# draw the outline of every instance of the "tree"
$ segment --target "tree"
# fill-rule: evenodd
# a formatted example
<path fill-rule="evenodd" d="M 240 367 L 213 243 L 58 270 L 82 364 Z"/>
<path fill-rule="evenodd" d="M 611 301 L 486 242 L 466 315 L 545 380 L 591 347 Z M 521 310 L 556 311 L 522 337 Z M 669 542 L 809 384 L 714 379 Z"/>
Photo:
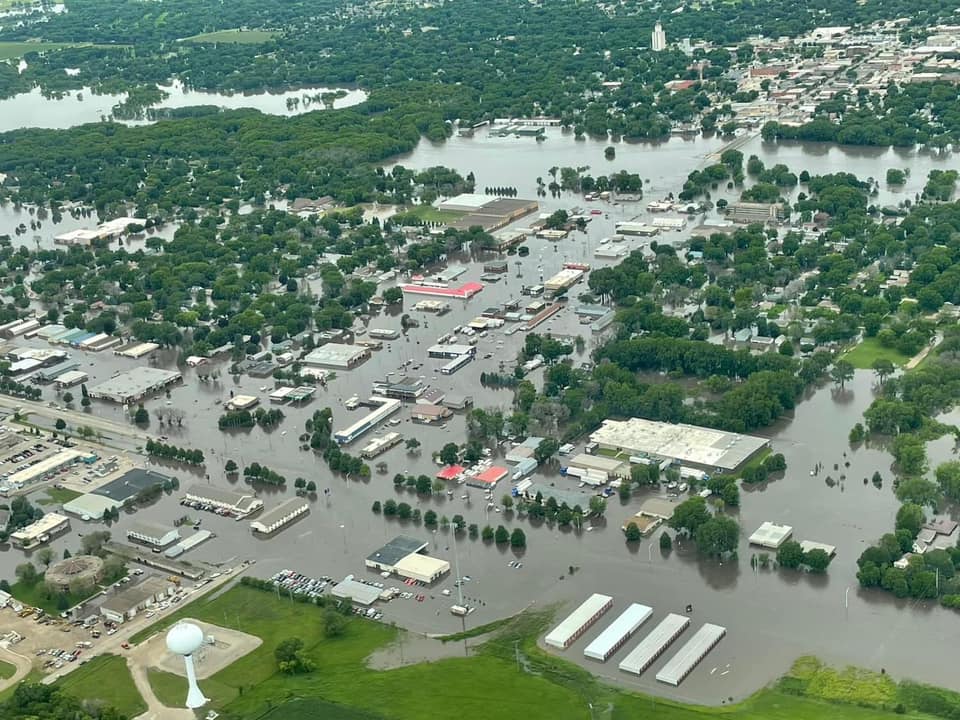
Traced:
<path fill-rule="evenodd" d="M 111 539 L 111 533 L 107 531 L 96 531 L 87 533 L 81 538 L 81 554 L 102 556 L 103 552 L 103 546 Z"/>
<path fill-rule="evenodd" d="M 787 540 L 778 548 L 776 556 L 777 563 L 782 567 L 792 569 L 798 568 L 804 562 L 804 552 L 799 542 L 792 540 Z"/>
<path fill-rule="evenodd" d="M 226 462 L 224 467 L 226 474 L 231 475 L 236 474 L 238 470 L 238 466 L 236 462 L 229 458 Z"/>
<path fill-rule="evenodd" d="M 468 534 L 470 539 L 474 540 L 478 537 L 479 533 L 479 529 L 477 524 L 471 523 L 468 528 Z"/>
<path fill-rule="evenodd" d="M 315 493 L 317 489 L 316 481 L 311 480 L 307 482 L 306 489 L 307 493 Z"/>
<path fill-rule="evenodd" d="M 306 486 L 306 482 L 305 478 L 297 477 L 294 482 L 294 487 L 298 490 L 304 490 Z"/>
<path fill-rule="evenodd" d="M 380 501 L 374 501 L 371 508 L 373 513 L 376 514 L 380 514 L 382 510 L 381 504 Z"/>
<path fill-rule="evenodd" d="M 46 568 L 48 568 L 54 557 L 53 550 L 49 547 L 42 547 L 37 553 L 36 560 Z"/>
<path fill-rule="evenodd" d="M 619 497 L 622 502 L 626 502 L 630 500 L 631 494 L 631 484 L 625 481 L 622 481 L 619 487 L 618 492 Z"/>
<path fill-rule="evenodd" d="M 558 440 L 554 438 L 544 438 L 534 450 L 534 459 L 541 465 L 547 462 L 559 449 L 560 444 Z"/>
<path fill-rule="evenodd" d="M 438 517 L 436 512 L 432 510 L 427 510 L 423 516 L 423 521 L 425 526 L 430 527 L 435 527 L 438 521 Z"/>
<path fill-rule="evenodd" d="M 895 367 L 892 361 L 886 358 L 878 358 L 873 361 L 872 368 L 882 386 L 887 378 L 895 372 Z"/>
<path fill-rule="evenodd" d="M 417 452 L 421 446 L 420 441 L 415 438 L 408 438 L 405 443 L 405 446 L 408 452 L 412 454 Z"/>
<path fill-rule="evenodd" d="M 345 632 L 347 625 L 347 618 L 332 607 L 328 607 L 324 613 L 324 636 L 329 639 L 341 637 Z"/>
<path fill-rule="evenodd" d="M 67 426 L 66 422 L 62 418 L 58 418 L 55 422 L 55 428 L 60 431 L 64 430 Z"/>
<path fill-rule="evenodd" d="M 134 422 L 139 425 L 143 425 L 149 423 L 149 413 L 141 403 L 134 414 Z"/>
<path fill-rule="evenodd" d="M 304 645 L 303 641 L 299 638 L 290 638 L 280 642 L 275 649 L 274 654 L 280 671 L 289 674 L 296 674 L 308 672 L 313 669 L 313 665 L 311 661 L 304 656 L 302 652 Z"/>
<path fill-rule="evenodd" d="M 915 477 L 901 481 L 897 487 L 895 493 L 898 499 L 904 503 L 912 503 L 924 507 L 937 508 L 940 498 L 940 493 L 936 484 L 923 478 Z"/>
<path fill-rule="evenodd" d="M 27 562 L 16 566 L 15 574 L 19 581 L 25 586 L 31 586 L 35 585 L 39 578 L 39 574 L 36 568 L 31 563 Z"/>
<path fill-rule="evenodd" d="M 63 401 L 67 404 L 72 404 L 74 397 L 70 391 L 64 393 L 62 397 Z"/>
<path fill-rule="evenodd" d="M 898 530 L 903 529 L 909 531 L 912 540 L 916 538 L 925 520 L 923 509 L 921 506 L 914 503 L 906 503 L 897 511 L 895 527 Z"/>
<path fill-rule="evenodd" d="M 721 514 L 709 519 L 698 527 L 695 534 L 695 538 L 699 552 L 709 556 L 721 556 L 736 550 L 739 536 L 739 526 L 733 519 Z"/>
<path fill-rule="evenodd" d="M 638 526 L 634 521 L 627 524 L 625 531 L 625 538 L 627 542 L 638 542 L 641 540 L 642 536 L 641 532 Z"/>
<path fill-rule="evenodd" d="M 834 383 L 840 386 L 843 391 L 846 382 L 853 379 L 855 372 L 853 365 L 848 361 L 841 359 L 835 361 L 830 372 L 830 376 Z"/>
<path fill-rule="evenodd" d="M 823 549 L 815 548 L 803 554 L 803 564 L 807 566 L 813 573 L 824 573 L 831 561 L 831 557 Z"/>
<path fill-rule="evenodd" d="M 519 528 L 515 528 L 510 535 L 510 543 L 511 547 L 521 549 L 526 547 L 526 540 L 525 533 Z"/>
<path fill-rule="evenodd" d="M 676 508 L 668 523 L 671 528 L 682 531 L 693 536 L 699 527 L 709 520 L 711 516 L 704 498 L 697 496 L 680 503 Z"/>
<path fill-rule="evenodd" d="M 514 502 L 513 497 L 509 494 L 505 494 L 502 496 L 501 503 L 505 510 L 510 510 L 514 507 Z"/>
<path fill-rule="evenodd" d="M 82 407 L 87 408 L 91 406 L 92 405 L 92 401 L 91 400 L 88 396 L 84 396 L 83 398 L 82 396 L 81 403 Z"/>
<path fill-rule="evenodd" d="M 740 493 L 736 483 L 727 483 L 721 490 L 720 496 L 725 504 L 732 507 L 737 507 L 740 503 Z"/>
<path fill-rule="evenodd" d="M 949 461 L 941 464 L 936 468 L 935 476 L 941 490 L 946 497 L 953 502 L 960 502 L 960 462 L 956 461 Z"/>
<path fill-rule="evenodd" d="M 590 513 L 599 517 L 602 517 L 606 509 L 606 500 L 598 496 L 592 496 L 589 501 L 589 507 Z"/>
<path fill-rule="evenodd" d="M 417 494 L 428 495 L 432 492 L 432 483 L 430 478 L 425 475 L 419 475 L 415 485 Z"/>
<path fill-rule="evenodd" d="M 510 539 L 510 534 L 508 530 L 503 526 L 499 525 L 496 530 L 494 536 L 495 543 L 499 545 L 502 544 L 506 544 Z"/>
<path fill-rule="evenodd" d="M 669 534 L 665 531 L 660 534 L 659 544 L 661 551 L 670 551 L 672 548 L 672 540 Z"/>
<path fill-rule="evenodd" d="M 457 464 L 459 457 L 459 447 L 454 443 L 450 442 L 445 444 L 441 450 L 439 455 L 441 462 L 447 465 L 453 465 Z"/>
<path fill-rule="evenodd" d="M 481 532 L 481 537 L 483 541 L 488 542 L 493 541 L 495 536 L 495 530 L 489 525 L 485 525 Z"/>

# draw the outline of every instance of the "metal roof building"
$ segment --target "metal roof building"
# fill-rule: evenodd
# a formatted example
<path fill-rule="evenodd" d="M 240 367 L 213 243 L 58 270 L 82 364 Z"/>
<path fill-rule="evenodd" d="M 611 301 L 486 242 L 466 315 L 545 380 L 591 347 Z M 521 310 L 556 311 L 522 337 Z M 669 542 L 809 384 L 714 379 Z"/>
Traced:
<path fill-rule="evenodd" d="M 633 603 L 622 613 L 595 639 L 584 649 L 584 656 L 593 659 L 604 662 L 620 648 L 651 616 L 653 612 L 653 608 L 641 604 Z"/>
<path fill-rule="evenodd" d="M 301 362 L 306 365 L 346 370 L 352 369 L 371 357 L 371 351 L 366 347 L 330 342 L 315 349 L 302 358 Z"/>
<path fill-rule="evenodd" d="M 265 534 L 274 533 L 309 511 L 309 504 L 306 499 L 298 497 L 288 499 L 261 515 L 249 525 L 254 532 Z"/>
<path fill-rule="evenodd" d="M 428 546 L 429 542 L 402 535 L 396 537 L 388 543 L 369 555 L 366 559 L 366 566 L 370 568 L 384 571 L 393 572 L 396 565 L 399 561 L 411 554 L 420 552 Z"/>
<path fill-rule="evenodd" d="M 137 521 L 125 532 L 128 539 L 158 548 L 163 548 L 168 546 L 180 539 L 179 531 L 175 528 L 168 527 L 161 524 L 147 521 Z"/>
<path fill-rule="evenodd" d="M 726 628 L 706 622 L 697 632 L 668 662 L 656 676 L 657 680 L 677 687 L 682 681 L 712 649 L 726 633 Z"/>
<path fill-rule="evenodd" d="M 183 376 L 178 372 L 149 367 L 137 367 L 90 388 L 89 393 L 91 397 L 108 400 L 119 403 L 126 404 L 139 401 L 151 393 L 161 390 L 168 386 L 180 381 Z"/>
<path fill-rule="evenodd" d="M 377 600 L 381 594 L 381 590 L 371 585 L 354 580 L 352 575 L 348 575 L 345 579 L 332 588 L 331 593 L 334 597 L 350 599 L 353 602 L 361 605 L 368 606 Z"/>
<path fill-rule="evenodd" d="M 792 536 L 793 527 L 785 525 L 779 525 L 769 522 L 764 522 L 749 538 L 749 543 L 772 549 L 777 549 Z"/>
<path fill-rule="evenodd" d="M 612 607 L 613 601 L 612 597 L 596 593 L 588 598 L 545 637 L 545 644 L 561 649 L 566 649 L 606 612 Z"/>
<path fill-rule="evenodd" d="M 619 664 L 619 670 L 640 675 L 651 665 L 690 624 L 690 618 L 670 612 Z"/>
<path fill-rule="evenodd" d="M 263 502 L 252 494 L 239 493 L 205 484 L 196 483 L 188 489 L 185 496 L 187 500 L 209 504 L 230 510 L 242 515 L 252 513 L 263 506 Z"/>

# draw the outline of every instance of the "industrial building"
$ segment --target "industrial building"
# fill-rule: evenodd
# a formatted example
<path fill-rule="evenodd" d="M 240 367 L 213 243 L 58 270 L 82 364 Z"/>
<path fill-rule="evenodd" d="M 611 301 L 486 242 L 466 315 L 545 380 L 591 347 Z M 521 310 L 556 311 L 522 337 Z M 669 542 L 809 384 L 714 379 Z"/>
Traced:
<path fill-rule="evenodd" d="M 776 550 L 792 536 L 793 527 L 785 525 L 779 525 L 769 522 L 764 522 L 749 538 L 750 544 Z"/>
<path fill-rule="evenodd" d="M 105 511 L 120 507 L 122 503 L 114 499 L 94 493 L 86 493 L 75 498 L 62 505 L 62 511 L 84 521 L 98 521 L 102 519 Z"/>
<path fill-rule="evenodd" d="M 476 355 L 476 346 L 460 344 L 438 344 L 428 348 L 427 353 L 430 358 L 452 359 L 467 355 Z"/>
<path fill-rule="evenodd" d="M 372 459 L 382 454 L 403 441 L 402 434 L 395 432 L 391 432 L 381 437 L 372 439 L 368 444 L 361 449 L 360 456 L 366 459 Z"/>
<path fill-rule="evenodd" d="M 401 406 L 401 400 L 380 397 L 371 397 L 368 402 L 377 406 L 367 416 L 350 426 L 342 430 L 335 431 L 333 435 L 336 442 L 341 445 L 348 444 L 356 439 L 399 410 Z"/>
<path fill-rule="evenodd" d="M 737 202 L 727 205 L 727 218 L 732 222 L 741 224 L 762 223 L 776 224 L 784 220 L 785 216 L 783 206 L 778 203 L 764 203 Z"/>
<path fill-rule="evenodd" d="M 690 425 L 660 422 L 637 418 L 632 418 L 626 421 L 604 420 L 601 427 L 591 435 L 591 440 L 604 449 L 627 453 L 634 456 L 649 456 L 711 471 L 733 472 L 770 443 L 768 439 Z"/>
<path fill-rule="evenodd" d="M 207 530 L 199 530 L 192 535 L 166 549 L 163 553 L 165 557 L 172 559 L 177 557 L 215 536 L 212 532 Z"/>
<path fill-rule="evenodd" d="M 472 475 L 469 471 L 466 477 L 466 484 L 470 486 L 491 490 L 495 487 L 498 482 L 509 474 L 509 470 L 504 467 L 494 465 Z"/>
<path fill-rule="evenodd" d="M 126 535 L 129 540 L 160 549 L 164 548 L 180 540 L 179 530 L 156 523 L 145 521 L 137 521 L 127 530 Z"/>
<path fill-rule="evenodd" d="M 332 588 L 331 593 L 335 598 L 348 599 L 355 604 L 367 606 L 371 605 L 381 596 L 382 591 L 372 585 L 355 580 L 352 575 L 347 575 L 342 581 L 338 583 Z"/>
<path fill-rule="evenodd" d="M 54 243 L 67 246 L 88 246 L 97 241 L 108 241 L 126 234 L 128 227 L 132 225 L 142 229 L 147 221 L 144 219 L 132 217 L 121 217 L 103 222 L 94 229 L 79 228 L 59 234 L 54 237 Z"/>
<path fill-rule="evenodd" d="M 294 497 L 286 500 L 270 510 L 265 512 L 250 524 L 251 530 L 261 534 L 271 534 L 281 529 L 299 517 L 309 512 L 309 503 L 304 498 Z"/>
<path fill-rule="evenodd" d="M 619 665 L 620 670 L 640 675 L 676 640 L 690 624 L 690 618 L 678 614 L 670 613 L 623 659 Z"/>
<path fill-rule="evenodd" d="M 245 494 L 215 487 L 210 484 L 193 484 L 186 492 L 185 497 L 187 501 L 208 504 L 218 508 L 223 508 L 241 516 L 250 514 L 263 507 L 263 502 L 251 494 Z"/>
<path fill-rule="evenodd" d="M 409 377 L 404 377 L 394 381 L 386 380 L 373 382 L 373 393 L 378 396 L 409 401 L 414 401 L 421 397 L 426 391 L 427 387 L 424 382 L 417 378 Z"/>
<path fill-rule="evenodd" d="M 136 496 L 141 491 L 161 486 L 170 481 L 170 477 L 150 469 L 132 468 L 131 470 L 92 491 L 93 493 L 121 503 Z"/>
<path fill-rule="evenodd" d="M 705 623 L 696 633 L 667 663 L 656 676 L 657 680 L 677 687 L 682 681 L 713 648 L 722 638 L 726 633 L 726 628 L 709 623 Z"/>
<path fill-rule="evenodd" d="M 174 593 L 174 585 L 165 579 L 155 576 L 148 576 L 139 584 L 125 586 L 122 590 L 107 598 L 100 606 L 100 613 L 106 619 L 115 623 L 122 623 L 136 616 L 139 612 L 160 602 Z"/>
<path fill-rule="evenodd" d="M 70 529 L 69 518 L 57 513 L 49 513 L 29 525 L 13 532 L 10 536 L 11 545 L 20 549 L 29 549 L 45 543 Z"/>
<path fill-rule="evenodd" d="M 148 367 L 138 367 L 120 374 L 91 388 L 89 392 L 90 397 L 97 399 L 102 399 L 126 405 L 140 401 L 152 393 L 158 392 L 172 385 L 181 381 L 182 377 L 180 372 Z"/>
<path fill-rule="evenodd" d="M 40 482 L 68 467 L 82 460 L 91 457 L 90 453 L 70 448 L 64 448 L 54 454 L 41 459 L 33 465 L 12 473 L 3 482 L 11 488 L 23 488 L 33 483 Z"/>
<path fill-rule="evenodd" d="M 302 358 L 301 363 L 308 366 L 346 370 L 350 370 L 358 366 L 371 357 L 371 349 L 364 347 L 330 342 L 315 349 Z"/>
<path fill-rule="evenodd" d="M 685 228 L 687 224 L 686 218 L 680 217 L 657 217 L 653 219 L 651 224 L 655 227 L 662 229 L 670 229 L 679 231 Z"/>
<path fill-rule="evenodd" d="M 584 657 L 604 662 L 620 648 L 651 616 L 653 612 L 653 608 L 637 603 L 633 603 L 622 613 L 595 639 L 584 649 Z"/>
<path fill-rule="evenodd" d="M 55 377 L 54 382 L 56 389 L 61 390 L 72 387 L 86 382 L 89 378 L 88 374 L 82 371 L 76 370 L 69 370 Z"/>
<path fill-rule="evenodd" d="M 368 568 L 383 572 L 387 572 L 429 584 L 435 581 L 450 570 L 450 562 L 421 554 L 428 547 L 428 542 L 405 536 L 398 536 L 367 557 L 365 563 Z"/>
<path fill-rule="evenodd" d="M 453 412 L 448 408 L 438 405 L 418 403 L 411 410 L 411 418 L 413 422 L 424 424 L 436 424 L 444 421 L 452 416 Z"/>
<path fill-rule="evenodd" d="M 46 368 L 42 369 L 37 372 L 36 377 L 42 382 L 51 382 L 55 380 L 59 377 L 70 371 L 77 370 L 80 366 L 79 362 L 75 360 L 67 359 Z"/>
<path fill-rule="evenodd" d="M 580 453 L 567 460 L 567 474 L 578 476 L 574 471 L 578 469 L 598 473 L 602 479 L 601 483 L 589 483 L 592 484 L 601 484 L 611 478 L 630 478 L 630 464 L 622 460 L 599 455 L 592 455 L 585 453 Z"/>
<path fill-rule="evenodd" d="M 537 211 L 539 207 L 538 202 L 533 200 L 512 199 L 465 193 L 438 204 L 439 209 L 467 213 L 463 218 L 447 223 L 448 226 L 460 230 L 466 230 L 477 225 L 489 233 L 501 229 L 515 220 Z"/>
<path fill-rule="evenodd" d="M 566 649 L 603 615 L 612 607 L 613 600 L 610 596 L 594 593 L 568 616 L 545 637 L 545 644 L 561 649 Z"/>
<path fill-rule="evenodd" d="M 582 280 L 585 274 L 583 270 L 568 268 L 564 268 L 543 283 L 545 292 L 555 294 L 561 291 L 566 290 Z"/>
<path fill-rule="evenodd" d="M 133 359 L 138 359 L 147 355 L 159 349 L 159 344 L 151 342 L 136 343 L 114 350 L 114 354 L 119 356 L 126 357 Z"/>

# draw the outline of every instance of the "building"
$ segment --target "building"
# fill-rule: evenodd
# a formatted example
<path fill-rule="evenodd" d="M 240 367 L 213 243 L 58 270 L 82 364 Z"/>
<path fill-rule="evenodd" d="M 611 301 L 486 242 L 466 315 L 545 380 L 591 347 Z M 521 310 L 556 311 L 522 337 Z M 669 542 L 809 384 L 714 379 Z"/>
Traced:
<path fill-rule="evenodd" d="M 726 628 L 708 623 L 705 623 L 697 632 L 667 663 L 656 676 L 657 680 L 677 687 L 683 680 L 726 634 Z"/>
<path fill-rule="evenodd" d="M 451 569 L 448 561 L 428 556 L 422 553 L 428 547 L 428 542 L 405 536 L 398 536 L 367 557 L 365 563 L 368 568 L 382 572 L 387 572 L 428 584 L 434 582 Z"/>
<path fill-rule="evenodd" d="M 414 422 L 424 424 L 437 424 L 451 417 L 453 413 L 450 409 L 439 405 L 425 404 L 419 403 L 414 405 L 411 411 L 411 418 Z"/>
<path fill-rule="evenodd" d="M 594 640 L 584 650 L 585 657 L 604 662 L 620 648 L 651 616 L 653 612 L 653 608 L 637 603 L 633 603 Z"/>
<path fill-rule="evenodd" d="M 569 268 L 565 268 L 543 283 L 546 292 L 554 294 L 568 289 L 580 281 L 581 281 L 585 274 L 583 270 Z"/>
<path fill-rule="evenodd" d="M 211 505 L 217 508 L 222 508 L 242 516 L 248 515 L 263 507 L 263 502 L 252 494 L 239 493 L 205 484 L 193 484 L 184 496 L 186 501 Z"/>
<path fill-rule="evenodd" d="M 683 632 L 690 624 L 690 618 L 671 613 L 656 626 L 623 660 L 619 665 L 620 670 L 638 675 L 642 674 Z"/>
<path fill-rule="evenodd" d="M 596 593 L 592 595 L 570 614 L 544 638 L 546 644 L 559 649 L 566 649 L 612 607 L 613 601 L 612 597 Z"/>
<path fill-rule="evenodd" d="M 367 416 L 347 428 L 333 432 L 334 439 L 337 443 L 342 445 L 350 443 L 399 410 L 402 404 L 400 400 L 380 397 L 371 397 L 368 402 L 377 406 Z"/>
<path fill-rule="evenodd" d="M 645 237 L 651 237 L 660 234 L 660 228 L 645 223 L 631 222 L 624 221 L 622 222 L 616 222 L 615 230 L 618 234 Z"/>
<path fill-rule="evenodd" d="M 184 553 L 215 536 L 212 532 L 207 530 L 199 530 L 192 535 L 173 545 L 164 551 L 164 556 L 171 559 L 178 557 Z"/>
<path fill-rule="evenodd" d="M 610 478 L 630 478 L 630 464 L 621 460 L 600 455 L 592 455 L 585 453 L 580 453 L 569 458 L 567 462 L 567 474 L 576 474 L 571 469 L 578 469 L 596 471 L 602 475 L 604 483 Z"/>
<path fill-rule="evenodd" d="M 180 540 L 179 530 L 156 523 L 145 521 L 137 521 L 126 533 L 127 538 L 132 541 L 150 546 L 157 549 L 162 549 Z"/>
<path fill-rule="evenodd" d="M 142 230 L 147 221 L 141 218 L 131 217 L 122 217 L 100 223 L 95 229 L 77 229 L 57 235 L 54 239 L 55 244 L 88 246 L 95 241 L 108 241 L 126 235 L 132 225 L 138 232 Z"/>
<path fill-rule="evenodd" d="M 354 345 L 330 342 L 315 349 L 301 359 L 302 364 L 309 366 L 346 370 L 350 370 L 358 366 L 371 357 L 370 348 Z"/>
<path fill-rule="evenodd" d="M 365 606 L 371 606 L 380 596 L 382 591 L 373 585 L 355 580 L 353 575 L 347 575 L 342 581 L 338 583 L 332 588 L 331 593 L 334 597 L 345 599 L 349 599 L 352 603 Z"/>
<path fill-rule="evenodd" d="M 228 409 L 235 410 L 248 410 L 260 403 L 258 397 L 251 395 L 235 395 L 227 401 L 226 406 Z"/>
<path fill-rule="evenodd" d="M 383 397 L 398 399 L 409 401 L 414 401 L 421 397 L 426 391 L 427 387 L 421 380 L 411 377 L 404 377 L 394 381 L 386 380 L 373 382 L 373 394 Z"/>
<path fill-rule="evenodd" d="M 309 512 L 309 503 L 304 498 L 294 497 L 286 500 L 260 516 L 250 524 L 251 530 L 256 533 L 265 534 L 273 534 L 292 522 L 297 518 Z"/>
<path fill-rule="evenodd" d="M 101 521 L 106 511 L 121 507 L 122 503 L 117 500 L 94 493 L 87 493 L 79 496 L 62 505 L 63 512 L 85 521 Z"/>
<path fill-rule="evenodd" d="M 70 448 L 64 448 L 54 454 L 44 458 L 32 465 L 21 470 L 12 473 L 4 480 L 4 484 L 16 489 L 25 487 L 33 483 L 42 481 L 81 460 L 89 457 L 90 453 Z"/>
<path fill-rule="evenodd" d="M 466 484 L 473 487 L 477 487 L 492 490 L 500 480 L 504 478 L 509 474 L 509 470 L 505 467 L 493 465 L 475 474 L 467 473 Z"/>
<path fill-rule="evenodd" d="M 77 370 L 80 366 L 78 361 L 67 359 L 46 368 L 39 370 L 36 377 L 43 382 L 51 382 L 57 379 L 64 374 L 68 372 Z"/>
<path fill-rule="evenodd" d="M 764 522 L 749 538 L 750 544 L 776 550 L 792 536 L 793 529 L 791 526 L 779 525 L 769 522 Z"/>
<path fill-rule="evenodd" d="M 368 335 L 372 338 L 386 340 L 395 340 L 400 336 L 400 332 L 393 329 L 388 329 L 374 328 L 369 330 Z"/>
<path fill-rule="evenodd" d="M 120 374 L 91 388 L 89 392 L 90 397 L 97 399 L 102 399 L 126 405 L 137 402 L 154 393 L 162 390 L 182 380 L 181 373 L 152 367 L 138 367 Z"/>
<path fill-rule="evenodd" d="M 136 359 L 143 357 L 160 348 L 159 344 L 150 342 L 144 343 L 135 343 L 113 351 L 115 355 Z"/>
<path fill-rule="evenodd" d="M 53 538 L 69 530 L 70 526 L 69 518 L 58 513 L 48 513 L 33 523 L 14 532 L 10 536 L 11 543 L 14 547 L 26 550 L 48 542 Z"/>
<path fill-rule="evenodd" d="M 429 357 L 441 359 L 453 359 L 461 357 L 465 355 L 474 355 L 477 347 L 463 344 L 438 344 L 428 348 L 427 352 Z"/>
<path fill-rule="evenodd" d="M 687 224 L 686 218 L 682 217 L 655 217 L 651 222 L 652 225 L 660 229 L 666 229 L 679 231 L 685 228 Z"/>
<path fill-rule="evenodd" d="M 741 224 L 764 223 L 779 223 L 785 219 L 783 207 L 780 203 L 763 203 L 735 202 L 727 206 L 727 218 L 735 223 Z"/>
<path fill-rule="evenodd" d="M 86 382 L 89 378 L 86 372 L 76 370 L 69 370 L 57 376 L 54 381 L 55 388 L 62 390 Z"/>
<path fill-rule="evenodd" d="M 128 585 L 118 592 L 108 597 L 100 606 L 100 613 L 105 619 L 118 624 L 133 618 L 141 611 L 161 602 L 174 593 L 174 585 L 165 579 L 155 576 L 148 576 L 140 583 L 133 585 Z"/>
<path fill-rule="evenodd" d="M 767 439 L 684 424 L 674 424 L 647 420 L 639 418 L 632 418 L 625 421 L 605 420 L 600 428 L 591 435 L 591 440 L 604 449 L 627 453 L 632 456 L 649 457 L 681 463 L 686 466 L 711 471 L 733 472 L 770 443 Z"/>
<path fill-rule="evenodd" d="M 51 565 L 44 574 L 44 581 L 46 585 L 60 592 L 68 592 L 71 585 L 88 586 L 92 587 L 101 579 L 104 562 L 101 558 L 91 555 L 77 555 L 62 560 Z"/>
<path fill-rule="evenodd" d="M 381 437 L 372 439 L 368 444 L 361 449 L 360 456 L 366 459 L 372 459 L 386 452 L 393 447 L 402 442 L 403 438 L 401 434 L 396 432 L 391 432 Z"/>
<path fill-rule="evenodd" d="M 666 37 L 661 22 L 657 21 L 651 35 L 651 49 L 655 52 L 660 52 L 666 49 L 667 45 Z"/>

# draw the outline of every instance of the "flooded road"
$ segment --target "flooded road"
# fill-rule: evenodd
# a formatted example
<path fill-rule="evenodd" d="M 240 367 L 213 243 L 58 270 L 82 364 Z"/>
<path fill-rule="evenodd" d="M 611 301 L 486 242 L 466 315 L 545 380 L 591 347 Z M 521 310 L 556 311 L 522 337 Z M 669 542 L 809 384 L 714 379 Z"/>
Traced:
<path fill-rule="evenodd" d="M 400 445 L 371 463 L 386 461 L 389 470 L 364 482 L 332 476 L 320 458 L 298 448 L 305 421 L 317 408 L 333 407 L 335 430 L 355 422 L 364 411 L 346 411 L 342 402 L 354 394 L 369 395 L 373 381 L 408 373 L 445 392 L 472 395 L 479 407 L 510 409 L 512 391 L 479 388 L 479 373 L 510 369 L 525 335 L 494 331 L 479 340 L 478 359 L 451 377 L 437 372 L 442 362 L 426 358 L 426 349 L 437 337 L 479 315 L 483 309 L 520 296 L 521 288 L 557 271 L 565 260 L 585 260 L 595 267 L 616 262 L 595 260 L 592 254 L 617 220 L 645 215 L 646 202 L 678 189 L 684 178 L 723 145 L 716 139 L 674 140 L 658 146 L 617 144 L 617 160 L 603 160 L 604 143 L 563 138 L 557 130 L 546 143 L 511 139 L 455 138 L 442 147 L 425 143 L 398 163 L 417 168 L 441 164 L 477 174 L 477 185 L 516 185 L 521 197 L 534 197 L 536 177 L 554 165 L 590 165 L 594 174 L 626 168 L 653 180 L 641 203 L 595 206 L 603 210 L 583 232 L 557 244 L 531 238 L 529 258 L 509 257 L 509 273 L 468 301 L 452 301 L 452 311 L 440 318 L 410 310 L 415 299 L 407 298 L 404 308 L 373 317 L 369 327 L 400 329 L 400 312 L 409 312 L 422 326 L 391 342 L 358 369 L 342 373 L 303 408 L 282 407 L 287 418 L 275 429 L 220 433 L 215 422 L 230 392 L 258 395 L 264 404 L 271 380 L 228 376 L 226 362 L 212 364 L 224 374 L 217 382 L 199 383 L 196 370 L 183 368 L 184 385 L 145 404 L 150 411 L 170 405 L 186 412 L 183 428 L 149 427 L 175 444 L 201 448 L 207 455 L 207 473 L 173 469 L 184 487 L 194 480 L 230 488 L 222 467 L 228 458 L 243 466 L 256 460 L 287 476 L 289 489 L 260 489 L 267 508 L 292 495 L 294 477 L 315 480 L 322 492 L 311 503 L 311 513 L 271 539 L 253 539 L 248 524 L 203 513 L 203 525 L 218 537 L 184 556 L 193 563 L 222 563 L 233 558 L 257 558 L 254 574 L 263 578 L 284 567 L 311 575 L 378 577 L 364 568 L 362 559 L 398 533 L 428 539 L 431 553 L 449 560 L 473 579 L 463 587 L 464 601 L 478 609 L 466 619 L 469 628 L 532 606 L 559 603 L 569 609 L 594 591 L 614 595 L 614 610 L 563 655 L 616 682 L 682 699 L 713 704 L 744 696 L 780 675 L 799 654 L 814 654 L 831 663 L 859 665 L 958 689 L 949 634 L 957 617 L 935 605 L 895 601 L 885 595 L 859 591 L 855 577 L 856 559 L 864 547 L 892 528 L 898 504 L 892 493 L 891 457 L 878 447 L 848 447 L 847 434 L 872 399 L 874 376 L 861 370 L 842 393 L 828 384 L 810 391 L 792 415 L 764 432 L 789 463 L 784 477 L 743 491 L 737 516 L 742 532 L 738 561 L 721 565 L 700 561 L 690 546 L 662 555 L 654 539 L 628 549 L 619 528 L 645 498 L 637 496 L 624 506 L 611 497 L 604 522 L 578 533 L 487 510 L 480 490 L 424 498 L 392 486 L 393 473 L 435 474 L 430 452 L 466 437 L 465 417 L 459 413 L 444 427 L 413 426 L 405 410 L 398 431 L 422 441 L 422 452 L 412 456 Z M 706 621 L 727 627 L 728 634 L 676 691 L 652 679 L 672 653 L 665 654 L 640 680 L 617 671 L 617 664 L 667 612 L 679 612 L 692 603 L 694 628 Z M 792 524 L 796 538 L 836 544 L 838 554 L 825 577 L 771 570 L 752 571 L 746 537 L 765 521 Z M 523 527 L 530 547 L 522 554 L 372 514 L 371 503 L 391 498 L 449 517 L 461 512 L 469 523 Z M 741 149 L 767 159 L 795 152 L 790 168 L 822 172 L 874 168 L 909 162 L 913 170 L 905 194 L 939 161 L 935 156 L 891 154 L 878 161 L 846 151 L 766 146 L 757 139 Z M 421 633 L 456 632 L 462 623 L 447 611 L 458 594 L 450 577 L 428 591 L 425 603 L 398 599 L 384 606 L 385 619 Z M 655 613 L 638 635 L 603 665 L 582 661 L 582 650 L 631 601 L 653 606 Z M 584 336 L 588 347 L 575 361 L 585 360 L 596 341 L 572 313 L 585 284 L 572 289 L 568 306 L 538 331 Z M 78 353 L 92 385 L 137 363 L 108 354 Z M 184 514 L 176 493 L 139 512 L 136 517 L 169 523 Z M 486 254 L 453 258 L 470 265 L 458 282 L 479 280 Z M 78 534 L 98 527 L 75 521 L 72 534 L 53 543 L 56 551 L 79 548 Z M 9 549 L 0 553 L 0 576 L 10 578 L 23 555 Z M 122 421 L 119 408 L 95 401 L 93 414 Z M 572 206 L 574 198 L 543 199 L 542 210 Z M 123 515 L 110 531 L 121 538 L 136 516 Z M 348 448 L 353 453 L 385 428 L 361 438 Z M 884 478 L 881 489 L 863 481 L 876 471 Z M 175 361 L 174 352 L 159 355 L 157 365 L 167 367 Z M 690 230 L 659 237 L 657 241 L 681 241 Z M 952 449 L 935 445 L 931 465 Z M 814 477 L 809 472 L 819 460 L 827 469 Z M 501 482 L 495 497 L 509 491 L 509 483 Z M 547 482 L 574 484 L 549 475 Z M 521 569 L 507 566 L 521 556 Z"/>

